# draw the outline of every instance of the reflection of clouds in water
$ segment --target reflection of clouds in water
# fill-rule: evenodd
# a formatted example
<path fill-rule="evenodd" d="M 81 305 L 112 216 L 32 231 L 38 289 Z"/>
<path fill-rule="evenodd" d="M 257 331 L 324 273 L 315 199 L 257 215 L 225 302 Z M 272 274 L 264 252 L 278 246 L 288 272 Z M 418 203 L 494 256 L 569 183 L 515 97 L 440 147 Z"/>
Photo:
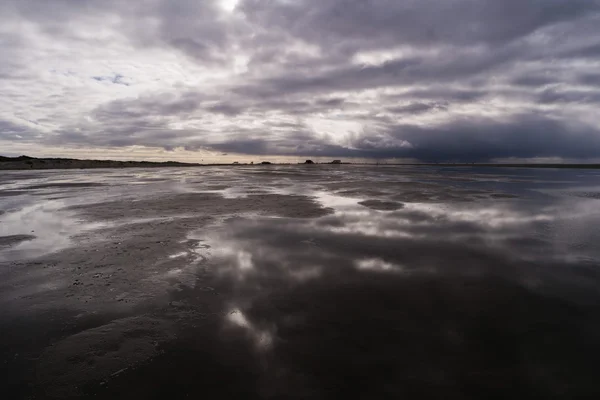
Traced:
<path fill-rule="evenodd" d="M 446 240 L 463 240 L 467 237 L 475 237 L 479 240 L 484 240 L 493 245 L 515 236 L 521 236 L 524 229 L 530 229 L 535 224 L 542 223 L 551 224 L 556 218 L 557 211 L 549 206 L 537 207 L 527 203 L 490 201 L 469 203 L 405 203 L 403 210 L 391 211 L 369 210 L 359 204 L 365 198 L 340 196 L 327 192 L 315 192 L 316 199 L 324 206 L 335 209 L 336 214 L 313 222 L 315 229 L 320 229 L 333 234 L 349 234 L 373 237 L 421 240 L 436 238 Z"/>
<path fill-rule="evenodd" d="M 551 242 L 555 251 L 564 254 L 565 258 L 574 261 L 586 258 L 593 258 L 597 260 L 600 258 L 600 249 L 597 245 L 600 241 L 600 203 L 594 199 L 571 199 L 568 201 L 562 201 L 554 205 L 549 212 L 554 216 L 554 220 L 550 223 L 546 224 L 540 224 L 538 228 L 538 234 Z"/>
<path fill-rule="evenodd" d="M 357 260 L 355 263 L 358 270 L 365 270 L 387 272 L 402 272 L 405 270 L 401 266 L 389 263 L 381 259 L 374 258 L 370 259 Z"/>
<path fill-rule="evenodd" d="M 322 274 L 322 267 L 314 266 L 316 267 L 305 267 L 290 271 L 290 275 L 293 280 L 303 283 L 311 280 L 319 278 Z"/>
<path fill-rule="evenodd" d="M 548 233 L 540 234 L 540 229 L 561 230 L 561 221 L 567 221 L 582 228 L 591 205 L 571 200 L 568 205 L 521 200 L 496 202 L 488 201 L 456 204 L 410 203 L 403 209 L 390 212 L 382 212 L 368 209 L 357 204 L 355 199 L 332 196 L 337 202 L 336 213 L 316 219 L 302 220 L 279 218 L 238 219 L 226 225 L 212 237 L 218 257 L 214 260 L 223 277 L 233 278 L 247 297 L 251 298 L 259 293 L 268 293 L 276 286 L 293 290 L 304 285 L 339 280 L 356 273 L 390 273 L 401 279 L 418 276 L 436 279 L 446 276 L 478 277 L 497 276 L 528 287 L 543 287 L 547 282 L 560 284 L 561 280 L 589 285 L 593 280 L 573 276 L 580 266 L 582 257 L 573 258 L 572 255 L 582 253 L 582 248 L 575 249 L 568 243 L 558 247 L 554 237 Z M 599 260 L 588 253 L 586 268 Z M 326 206 L 335 206 L 330 201 Z"/>
<path fill-rule="evenodd" d="M 327 227 L 323 226 L 324 229 L 332 233 L 339 234 L 357 234 L 374 237 L 397 238 L 414 238 L 417 236 L 407 231 L 402 229 L 401 225 L 402 219 L 397 219 L 398 225 L 393 227 L 386 227 L 381 224 L 390 220 L 386 217 L 381 216 L 374 213 L 365 213 L 361 215 L 354 214 L 351 219 L 346 220 L 343 224 L 336 226 L 336 225 Z M 368 218 L 364 218 L 361 216 L 368 216 Z"/>
<path fill-rule="evenodd" d="M 189 254 L 187 253 L 189 252 L 183 251 L 168 256 L 169 259 L 175 259 L 185 257 Z"/>
<path fill-rule="evenodd" d="M 397 377 L 411 376 L 428 389 L 432 379 L 441 379 L 443 389 L 457 395 L 444 382 L 471 382 L 475 373 L 489 378 L 492 383 L 508 379 L 517 382 L 535 379 L 543 389 L 558 381 L 573 382 L 578 378 L 565 377 L 557 372 L 559 366 L 568 365 L 580 373 L 591 357 L 581 350 L 597 339 L 578 328 L 588 322 L 585 312 L 575 312 L 575 298 L 587 284 L 593 284 L 580 299 L 591 299 L 598 286 L 598 277 L 591 275 L 579 281 L 573 278 L 574 271 L 554 256 L 570 254 L 572 247 L 555 248 L 552 240 L 536 237 L 540 225 L 560 230 L 560 220 L 576 219 L 583 221 L 587 205 L 536 204 L 523 201 L 458 204 L 412 204 L 401 210 L 383 213 L 363 208 L 358 209 L 348 202 L 334 214 L 310 221 L 278 218 L 239 219 L 224 227 L 212 239 L 223 249 L 216 265 L 229 267 L 223 277 L 235 280 L 230 311 L 225 318 L 226 325 L 242 328 L 258 349 L 268 347 L 275 366 L 292 371 L 292 379 L 280 378 L 282 388 L 294 384 L 301 376 L 303 384 L 328 392 L 344 377 L 355 376 L 374 381 L 368 388 L 376 399 L 381 382 L 399 382 L 400 388 L 412 384 Z M 571 358 L 566 360 L 554 349 L 557 342 Z M 384 370 L 382 379 L 367 371 Z M 536 375 L 539 370 L 547 371 L 543 378 Z M 539 330 L 532 329 L 532 321 Z"/>
<path fill-rule="evenodd" d="M 273 343 L 273 334 L 267 330 L 259 329 L 251 322 L 246 317 L 242 311 L 238 308 L 234 308 L 228 312 L 226 318 L 229 323 L 243 329 L 251 336 L 254 343 L 259 350 L 266 350 L 270 349 Z"/>
<path fill-rule="evenodd" d="M 333 216 L 329 216 L 311 222 L 315 229 L 334 234 L 344 234 L 361 235 L 376 238 L 388 238 L 420 240 L 426 240 L 437 239 L 446 241 L 457 240 L 463 240 L 467 237 L 475 237 L 479 240 L 485 240 L 491 243 L 515 236 L 522 236 L 522 229 L 530 229 L 533 224 L 540 222 L 552 222 L 555 217 L 546 209 L 515 209 L 508 206 L 488 203 L 464 205 L 411 203 L 406 205 L 404 209 L 392 212 L 381 212 L 362 208 L 339 212 Z"/>
<path fill-rule="evenodd" d="M 77 219 L 74 214 L 62 210 L 66 204 L 60 200 L 48 200 L 41 204 L 28 205 L 18 210 L 6 214 L 0 217 L 0 236 L 19 235 L 33 235 L 35 238 L 4 250 L 0 250 L 0 260 L 8 260 L 33 258 L 69 247 L 72 243 L 71 237 L 83 232 L 108 226 L 104 223 L 89 223 Z"/>
<path fill-rule="evenodd" d="M 253 256 L 251 253 L 237 246 L 236 243 L 231 241 L 224 237 L 220 237 L 217 239 L 213 238 L 211 241 L 214 243 L 213 247 L 214 249 L 211 256 L 211 260 L 218 263 L 220 266 L 218 271 L 215 272 L 222 274 L 227 274 L 234 273 L 238 280 L 243 280 L 247 274 L 255 273 L 254 265 L 252 260 Z"/>
<path fill-rule="evenodd" d="M 522 225 L 538 221 L 552 221 L 555 217 L 548 213 L 547 209 L 537 210 L 537 214 L 532 214 L 530 210 L 520 210 L 512 208 L 510 204 L 492 203 L 488 203 L 463 205 L 443 204 L 410 203 L 406 205 L 406 210 L 413 210 L 426 213 L 437 220 L 441 219 L 452 222 L 470 222 L 495 228 L 500 228 L 506 226 Z"/>
<path fill-rule="evenodd" d="M 170 276 L 175 277 L 183 273 L 184 272 L 183 269 L 179 268 L 177 268 L 167 271 L 167 276 Z"/>
<path fill-rule="evenodd" d="M 242 252 L 238 252 L 237 256 L 238 262 L 238 268 L 243 271 L 245 271 L 254 269 L 254 266 L 252 260 L 252 256 L 251 254 L 247 252 L 241 251 Z"/>
<path fill-rule="evenodd" d="M 216 272 L 233 278 L 237 281 L 243 282 L 249 279 L 259 279 L 273 274 L 276 269 L 278 274 L 283 274 L 289 281 L 303 282 L 320 277 L 323 267 L 311 265 L 305 266 L 293 257 L 286 257 L 286 249 L 276 249 L 262 243 L 242 242 L 225 234 L 212 239 L 215 249 L 211 258 L 212 262 L 218 264 L 219 268 Z M 311 251 L 310 247 L 315 245 L 309 240 L 298 242 L 306 247 L 306 251 Z M 244 221 L 252 225 L 256 222 Z"/>
<path fill-rule="evenodd" d="M 194 239 L 188 239 L 178 242 L 188 248 L 186 250 L 177 252 L 163 259 L 158 259 L 156 266 L 159 271 L 163 269 L 162 265 L 172 265 L 176 262 L 177 267 L 171 268 L 165 272 L 151 276 L 151 280 L 157 283 L 164 283 L 164 280 L 175 279 L 181 285 L 189 287 L 195 287 L 197 280 L 197 274 L 202 264 L 207 258 L 210 253 L 209 246 L 205 245 Z"/>
<path fill-rule="evenodd" d="M 339 211 L 345 211 L 355 209 L 360 209 L 357 204 L 361 201 L 366 199 L 357 197 L 342 196 L 336 195 L 330 192 L 319 191 L 313 194 L 319 203 L 320 202 L 323 206 L 323 207 L 336 209 L 334 210 Z"/>

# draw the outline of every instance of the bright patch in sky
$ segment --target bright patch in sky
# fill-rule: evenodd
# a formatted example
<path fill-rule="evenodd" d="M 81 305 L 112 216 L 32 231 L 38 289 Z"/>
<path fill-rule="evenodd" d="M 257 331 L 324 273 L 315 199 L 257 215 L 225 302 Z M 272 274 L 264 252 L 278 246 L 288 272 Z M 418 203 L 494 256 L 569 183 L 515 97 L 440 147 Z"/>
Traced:
<path fill-rule="evenodd" d="M 237 6 L 239 2 L 239 0 L 220 0 L 220 4 L 223 9 L 229 12 L 230 12 L 234 11 Z"/>

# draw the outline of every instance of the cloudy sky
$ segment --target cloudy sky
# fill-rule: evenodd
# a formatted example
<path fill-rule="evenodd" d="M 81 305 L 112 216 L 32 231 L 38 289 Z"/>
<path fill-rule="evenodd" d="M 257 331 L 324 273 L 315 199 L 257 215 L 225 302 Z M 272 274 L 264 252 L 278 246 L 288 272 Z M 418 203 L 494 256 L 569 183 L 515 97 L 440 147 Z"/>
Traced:
<path fill-rule="evenodd" d="M 95 158 L 204 161 L 314 158 L 368 158 L 431 161 L 553 160 L 597 161 L 600 155 L 600 0 L 91 0 L 0 0 L 0 154 L 9 155 L 65 156 Z"/>

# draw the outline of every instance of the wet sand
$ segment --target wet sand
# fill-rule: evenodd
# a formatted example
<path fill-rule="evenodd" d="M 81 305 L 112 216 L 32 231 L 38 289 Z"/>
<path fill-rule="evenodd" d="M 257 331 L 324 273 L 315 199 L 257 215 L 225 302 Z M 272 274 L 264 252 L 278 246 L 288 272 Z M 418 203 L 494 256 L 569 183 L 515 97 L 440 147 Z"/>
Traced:
<path fill-rule="evenodd" d="M 596 368 L 600 353 L 600 179 L 599 171 L 429 167 L 324 166 L 319 165 L 188 169 L 5 172 L 0 179 L 0 259 L 1 389 L 13 399 L 149 399 L 205 397 L 262 399 L 283 398 L 594 398 L 600 395 Z"/>

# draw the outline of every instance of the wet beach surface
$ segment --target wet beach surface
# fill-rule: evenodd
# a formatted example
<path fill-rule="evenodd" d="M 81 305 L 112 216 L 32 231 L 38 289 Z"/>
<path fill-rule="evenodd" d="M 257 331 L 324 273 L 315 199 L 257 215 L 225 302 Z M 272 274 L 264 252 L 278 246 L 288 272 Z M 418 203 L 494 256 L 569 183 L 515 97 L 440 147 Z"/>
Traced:
<path fill-rule="evenodd" d="M 189 169 L 156 169 L 4 172 L 0 176 L 0 389 L 11 399 L 92 398 L 96 399 L 231 398 L 262 399 L 403 398 L 598 398 L 600 391 L 597 368 L 600 357 L 600 170 L 313 165 L 303 166 L 208 167 Z"/>

